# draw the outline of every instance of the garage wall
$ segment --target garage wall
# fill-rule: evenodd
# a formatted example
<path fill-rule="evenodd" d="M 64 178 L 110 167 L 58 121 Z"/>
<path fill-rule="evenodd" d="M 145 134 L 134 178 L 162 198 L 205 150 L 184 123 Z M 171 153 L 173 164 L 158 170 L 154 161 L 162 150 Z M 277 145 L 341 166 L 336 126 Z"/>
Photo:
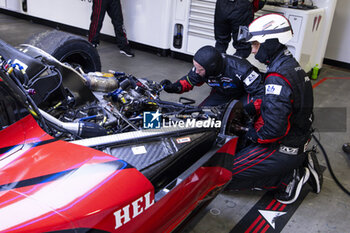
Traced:
<path fill-rule="evenodd" d="M 350 16 L 349 12 L 350 12 L 350 0 L 338 0 L 331 29 L 326 51 L 325 58 L 331 59 L 337 61 L 348 63 L 350 63 Z"/>
<path fill-rule="evenodd" d="M 325 55 L 325 58 L 350 64 L 350 43 L 348 42 L 350 39 L 350 0 L 337 0 L 336 8 Z M 65 6 L 69 5 L 69 9 L 74 9 L 75 7 L 80 10 L 78 15 L 87 14 L 83 17 L 77 17 L 73 19 L 70 19 L 70 24 L 75 24 L 82 28 L 88 29 L 89 20 L 91 9 L 91 0 L 63 0 L 57 1 L 47 0 L 30 0 L 30 3 L 41 3 L 40 7 L 34 8 L 38 10 L 43 9 L 45 5 L 49 4 L 54 5 L 55 12 L 59 12 L 62 7 L 56 7 L 57 4 Z M 11 10 L 22 12 L 18 10 L 21 9 L 21 0 L 0 0 L 0 7 Z M 124 10 L 126 10 L 128 5 L 134 5 L 135 2 L 143 3 L 148 1 L 140 0 L 122 0 L 125 5 Z M 63 15 L 55 14 L 48 10 L 46 18 L 60 22 L 57 17 Z M 110 24 L 106 22 L 103 30 L 111 29 L 109 30 L 113 35 L 113 29 Z M 136 40 L 133 37 L 133 32 L 129 29 L 128 34 L 130 40 Z M 135 21 L 133 20 L 129 20 L 125 13 L 125 19 L 127 25 L 129 21 Z M 35 12 L 30 12 L 35 16 L 36 16 Z M 154 45 L 163 48 L 163 43 L 162 46 Z M 69 2 L 69 4 L 64 4 L 65 2 Z M 78 23 L 71 20 L 79 21 Z M 156 1 L 160 2 L 163 0 L 158 0 Z M 109 24 L 110 28 L 106 28 Z M 108 22 L 108 17 L 105 18 Z M 84 25 L 81 25 L 81 20 Z M 153 1 L 155 0 L 148 0 Z"/>

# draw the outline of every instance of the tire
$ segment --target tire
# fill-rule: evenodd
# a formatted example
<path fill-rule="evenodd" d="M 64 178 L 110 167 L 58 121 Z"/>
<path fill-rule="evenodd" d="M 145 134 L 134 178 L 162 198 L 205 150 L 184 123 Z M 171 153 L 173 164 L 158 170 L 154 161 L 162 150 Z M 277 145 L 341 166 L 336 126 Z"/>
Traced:
<path fill-rule="evenodd" d="M 62 62 L 68 63 L 74 67 L 79 66 L 83 69 L 84 72 L 89 73 L 87 72 L 101 71 L 101 64 L 100 57 L 96 49 L 85 39 L 81 37 L 60 31 L 54 30 L 50 30 L 34 35 L 28 39 L 26 43 L 34 46 L 43 50 Z"/>

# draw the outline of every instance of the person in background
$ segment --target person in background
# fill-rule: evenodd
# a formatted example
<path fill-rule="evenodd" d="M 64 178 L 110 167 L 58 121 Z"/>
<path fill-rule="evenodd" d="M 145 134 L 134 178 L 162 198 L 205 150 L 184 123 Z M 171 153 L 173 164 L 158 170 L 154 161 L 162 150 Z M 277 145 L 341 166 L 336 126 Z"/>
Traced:
<path fill-rule="evenodd" d="M 200 86 L 205 83 L 212 87 L 212 89 L 209 95 L 199 106 L 217 106 L 227 103 L 233 99 L 239 99 L 248 94 L 249 101 L 258 96 L 263 94 L 262 78 L 259 71 L 245 59 L 236 56 L 232 56 L 221 54 L 212 46 L 204 46 L 196 52 L 193 58 L 193 63 L 194 67 L 190 70 L 188 74 L 177 81 L 173 83 L 169 80 L 163 80 L 161 84 L 166 92 L 171 93 L 179 93 L 187 92 L 193 89 L 194 86 Z"/>
<path fill-rule="evenodd" d="M 249 27 L 241 26 L 238 38 L 252 44 L 252 52 L 257 60 L 267 65 L 267 72 L 264 84 L 264 94 L 260 103 L 246 108 L 249 115 L 259 117 L 257 122 L 249 126 L 245 137 L 252 143 L 234 155 L 232 171 L 232 181 L 228 186 L 228 190 L 245 189 L 260 189 L 275 190 L 275 199 L 284 204 L 290 204 L 296 201 L 304 184 L 308 182 L 316 193 L 320 193 L 322 182 L 322 174 L 315 153 L 306 152 L 306 147 L 311 138 L 313 117 L 313 92 L 310 79 L 290 52 L 285 45 L 292 37 L 292 29 L 290 23 L 284 16 L 277 14 L 268 14 L 257 18 Z"/>
<path fill-rule="evenodd" d="M 232 36 L 232 45 L 236 50 L 235 55 L 239 56 L 243 58 L 247 58 L 251 52 L 251 48 L 250 43 L 243 42 L 237 41 L 238 30 L 241 25 L 247 26 L 253 21 L 255 12 L 263 7 L 265 3 L 265 0 L 217 0 L 215 9 L 214 22 L 214 33 L 216 42 L 215 47 L 220 53 L 226 53 L 227 48 Z"/>
<path fill-rule="evenodd" d="M 93 0 L 91 20 L 89 31 L 88 40 L 92 43 L 94 47 L 98 47 L 100 40 L 100 33 L 103 23 L 104 18 L 106 13 L 107 12 L 111 19 L 114 28 L 116 39 L 117 45 L 120 49 L 120 53 L 125 55 L 129 57 L 134 57 L 134 54 L 129 45 L 124 27 L 123 17 L 121 5 L 120 0 Z"/>

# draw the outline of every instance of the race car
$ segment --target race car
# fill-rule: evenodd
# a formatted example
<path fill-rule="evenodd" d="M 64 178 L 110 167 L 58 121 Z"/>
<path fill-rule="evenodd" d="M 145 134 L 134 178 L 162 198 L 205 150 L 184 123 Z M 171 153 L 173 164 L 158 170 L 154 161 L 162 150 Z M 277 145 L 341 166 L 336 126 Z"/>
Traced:
<path fill-rule="evenodd" d="M 163 88 L 154 81 L 140 79 L 122 72 L 101 73 L 85 71 L 76 64 L 63 63 L 37 47 L 29 45 L 21 45 L 15 48 L 0 40 L 0 121 L 1 125 L 0 142 L 0 232 L 170 232 L 181 229 L 186 220 L 199 208 L 205 205 L 219 193 L 231 179 L 230 167 L 239 138 L 236 130 L 244 118 L 240 104 L 236 101 L 219 108 L 202 109 L 189 104 L 190 102 L 175 103 L 163 101 L 158 97 Z M 161 114 L 165 123 L 152 129 L 145 129 L 146 113 L 157 119 Z M 207 121 L 209 127 L 204 127 Z M 187 127 L 180 127 L 182 123 Z"/>

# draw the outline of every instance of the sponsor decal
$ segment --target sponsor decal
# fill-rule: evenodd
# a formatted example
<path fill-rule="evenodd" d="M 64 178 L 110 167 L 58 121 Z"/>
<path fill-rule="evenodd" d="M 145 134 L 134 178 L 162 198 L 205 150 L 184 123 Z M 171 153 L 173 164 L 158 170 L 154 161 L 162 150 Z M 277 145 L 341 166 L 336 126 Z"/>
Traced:
<path fill-rule="evenodd" d="M 281 145 L 279 149 L 279 152 L 286 154 L 293 155 L 297 155 L 299 150 L 299 148 L 294 148 Z"/>
<path fill-rule="evenodd" d="M 223 86 L 224 89 L 231 88 L 236 88 L 236 85 L 232 83 L 230 83 L 225 82 L 224 81 Z"/>
<path fill-rule="evenodd" d="M 148 152 L 147 151 L 145 147 L 143 146 L 139 146 L 137 147 L 133 147 L 131 148 L 134 155 L 144 154 Z"/>
<path fill-rule="evenodd" d="M 252 71 L 249 76 L 246 77 L 243 82 L 248 86 L 256 80 L 259 76 L 259 74 L 257 72 L 253 71 Z"/>
<path fill-rule="evenodd" d="M 23 70 L 25 72 L 27 70 L 28 66 L 29 65 L 27 65 L 21 61 L 17 59 L 16 58 L 13 62 L 13 64 L 16 64 L 16 68 L 19 70 Z"/>
<path fill-rule="evenodd" d="M 131 220 L 139 215 L 150 207 L 154 204 L 154 199 L 151 199 L 151 192 L 149 192 L 135 200 L 131 203 L 121 208 L 114 212 L 115 222 L 115 229 L 117 229 L 127 223 Z"/>
<path fill-rule="evenodd" d="M 264 25 L 263 26 L 262 31 L 263 31 L 270 27 L 275 23 L 273 19 L 272 21 L 269 22 Z"/>
<path fill-rule="evenodd" d="M 305 186 L 302 190 L 297 200 L 292 204 L 287 205 L 281 203 L 274 199 L 273 195 L 269 192 L 265 193 L 264 195 L 253 207 L 234 227 L 229 233 L 251 233 L 256 232 L 273 233 L 277 233 L 281 232 L 300 205 L 308 193 L 310 192 L 311 188 L 306 188 Z"/>
<path fill-rule="evenodd" d="M 212 87 L 220 87 L 220 83 L 216 83 L 212 82 L 209 83 L 208 81 L 208 85 Z"/>
<path fill-rule="evenodd" d="M 280 95 L 282 88 L 282 86 L 281 85 L 271 84 L 267 84 L 269 85 L 265 85 L 265 94 L 269 94 Z"/>
<path fill-rule="evenodd" d="M 231 78 L 227 77 L 222 77 L 221 80 L 223 82 L 232 82 L 233 80 Z"/>
<path fill-rule="evenodd" d="M 299 66 L 295 68 L 295 71 L 301 71 L 303 69 Z"/>
<path fill-rule="evenodd" d="M 176 140 L 178 144 L 184 143 L 191 142 L 191 141 L 190 137 L 186 137 L 182 138 L 177 138 Z"/>
<path fill-rule="evenodd" d="M 208 79 L 208 82 L 207 82 L 209 86 L 213 87 L 217 87 L 215 86 L 219 87 L 220 85 L 220 84 L 217 80 L 213 79 Z"/>
<path fill-rule="evenodd" d="M 279 217 L 286 214 L 286 212 L 272 211 L 263 210 L 259 210 L 260 213 L 264 218 L 270 225 L 274 230 L 275 228 L 275 223 L 278 217 Z"/>

